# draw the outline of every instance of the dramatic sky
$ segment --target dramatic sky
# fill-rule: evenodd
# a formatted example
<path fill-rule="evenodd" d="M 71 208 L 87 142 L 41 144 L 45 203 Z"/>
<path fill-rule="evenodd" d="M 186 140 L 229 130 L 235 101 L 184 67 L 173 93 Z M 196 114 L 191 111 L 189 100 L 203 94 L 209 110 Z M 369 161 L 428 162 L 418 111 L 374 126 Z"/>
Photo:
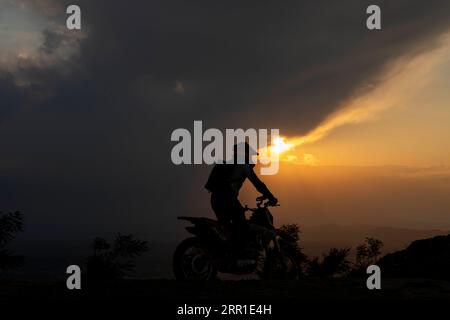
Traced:
<path fill-rule="evenodd" d="M 282 222 L 293 221 L 308 224 L 341 223 L 363 223 L 418 228 L 450 228 L 450 89 L 450 2 L 413 0 L 377 1 L 382 10 L 382 30 L 370 31 L 365 27 L 366 8 L 372 1 L 190 1 L 154 0 L 114 1 L 0 0 L 0 205 L 2 210 L 21 210 L 25 213 L 27 230 L 23 236 L 30 240 L 69 241 L 120 231 L 136 233 L 150 240 L 172 239 L 182 233 L 182 225 L 174 219 L 178 215 L 211 215 L 207 194 L 203 186 L 210 168 L 204 165 L 175 167 L 170 160 L 170 134 L 176 127 L 192 130 L 193 120 L 202 120 L 206 128 L 278 128 L 292 148 L 285 153 L 279 174 L 266 179 L 283 205 L 273 211 Z M 70 31 L 65 28 L 65 7 L 75 3 L 82 9 L 82 31 Z M 255 195 L 248 190 L 242 196 L 248 200 Z"/>

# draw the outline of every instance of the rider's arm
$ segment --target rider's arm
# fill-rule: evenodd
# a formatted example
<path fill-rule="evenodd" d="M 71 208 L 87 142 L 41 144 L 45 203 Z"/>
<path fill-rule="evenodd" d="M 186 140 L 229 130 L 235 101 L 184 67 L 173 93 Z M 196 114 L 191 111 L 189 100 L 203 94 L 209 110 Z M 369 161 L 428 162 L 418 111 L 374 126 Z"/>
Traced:
<path fill-rule="evenodd" d="M 259 192 L 267 198 L 272 200 L 276 199 L 266 186 L 258 177 L 254 171 L 250 166 L 247 166 L 247 177 L 257 190 Z"/>

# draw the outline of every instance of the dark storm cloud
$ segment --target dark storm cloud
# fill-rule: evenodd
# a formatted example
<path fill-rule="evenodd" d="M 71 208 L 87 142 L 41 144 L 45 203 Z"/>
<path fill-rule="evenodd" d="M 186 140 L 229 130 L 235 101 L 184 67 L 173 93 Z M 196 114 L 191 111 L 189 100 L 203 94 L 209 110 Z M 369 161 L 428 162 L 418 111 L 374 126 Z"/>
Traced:
<path fill-rule="evenodd" d="M 192 120 L 204 120 L 208 127 L 232 127 L 281 128 L 282 133 L 301 134 L 314 127 L 350 95 L 375 81 L 386 62 L 412 50 L 425 50 L 433 45 L 434 37 L 447 28 L 450 15 L 449 1 L 381 1 L 383 31 L 370 32 L 365 27 L 365 9 L 369 3 L 364 1 L 97 1 L 78 1 L 82 9 L 83 25 L 89 36 L 80 42 L 80 54 L 67 70 L 63 63 L 43 68 L 37 66 L 20 69 L 32 85 L 19 88 L 5 76 L 0 86 L 0 147 L 2 151 L 0 189 L 8 191 L 8 197 L 0 200 L 6 206 L 26 209 L 30 222 L 39 226 L 49 236 L 55 225 L 75 233 L 90 230 L 116 230 L 120 228 L 137 228 L 160 234 L 172 230 L 175 215 L 192 213 L 201 214 L 208 210 L 207 193 L 200 195 L 208 167 L 174 167 L 170 161 L 170 134 L 175 128 L 192 126 Z M 47 31 L 42 50 L 52 54 L 66 39 Z"/>
<path fill-rule="evenodd" d="M 356 89 L 370 83 L 387 61 L 413 49 L 447 26 L 449 14 L 449 2 L 439 1 L 426 2 L 414 1 L 382 2 L 383 14 L 383 32 L 369 32 L 365 27 L 365 1 L 332 2 L 328 1 L 285 1 L 282 6 L 277 2 L 243 1 L 211 2 L 157 1 L 143 2 L 115 4 L 106 13 L 102 6 L 86 10 L 93 34 L 86 44 L 86 56 L 91 66 L 108 86 L 116 86 L 123 90 L 153 91 L 153 95 L 147 97 L 127 91 L 160 116 L 176 113 L 181 123 L 188 119 L 198 118 L 212 121 L 211 125 L 237 127 L 278 127 L 299 134 L 312 128 Z M 186 94 L 182 100 L 175 95 L 173 90 L 177 81 L 187 84 Z M 143 78 L 151 78 L 146 87 L 140 87 Z"/>
<path fill-rule="evenodd" d="M 22 100 L 20 94 L 20 90 L 15 86 L 13 81 L 12 81 L 11 77 L 5 76 L 0 76 L 0 105 L 2 106 L 0 109 L 0 126 L 4 119 L 8 118 L 13 112 L 20 108 L 22 104 Z"/>
<path fill-rule="evenodd" d="M 50 30 L 46 29 L 43 33 L 44 41 L 41 50 L 48 54 L 51 54 L 55 52 L 55 51 L 61 44 L 64 39 L 61 34 L 59 34 Z"/>

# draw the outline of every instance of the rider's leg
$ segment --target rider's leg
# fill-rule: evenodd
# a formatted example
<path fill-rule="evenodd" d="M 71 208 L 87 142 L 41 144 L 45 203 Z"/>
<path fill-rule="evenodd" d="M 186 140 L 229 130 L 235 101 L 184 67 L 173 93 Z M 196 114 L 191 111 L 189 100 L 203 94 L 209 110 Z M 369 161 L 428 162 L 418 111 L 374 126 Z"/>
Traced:
<path fill-rule="evenodd" d="M 233 231 L 233 250 L 237 256 L 245 256 L 245 251 L 248 238 L 249 234 L 249 227 L 245 218 L 245 211 L 240 203 L 236 197 L 231 202 L 231 212 Z"/>
<path fill-rule="evenodd" d="M 217 218 L 217 220 L 222 227 L 225 234 L 228 239 L 232 239 L 232 230 L 230 210 L 230 197 L 228 197 L 222 193 L 213 192 L 211 195 L 211 205 L 214 212 Z"/>
<path fill-rule="evenodd" d="M 223 193 L 213 193 L 211 195 L 211 205 L 216 215 L 219 222 L 224 226 L 227 233 L 231 233 L 231 244 L 233 253 L 236 258 L 245 257 L 245 251 L 247 239 L 249 232 L 248 225 L 245 218 L 245 211 L 244 209 L 236 197 Z"/>
<path fill-rule="evenodd" d="M 211 206 L 216 216 L 219 223 L 224 224 L 228 224 L 231 220 L 226 207 L 226 202 L 224 198 L 221 194 L 213 192 L 212 194 L 211 192 Z"/>

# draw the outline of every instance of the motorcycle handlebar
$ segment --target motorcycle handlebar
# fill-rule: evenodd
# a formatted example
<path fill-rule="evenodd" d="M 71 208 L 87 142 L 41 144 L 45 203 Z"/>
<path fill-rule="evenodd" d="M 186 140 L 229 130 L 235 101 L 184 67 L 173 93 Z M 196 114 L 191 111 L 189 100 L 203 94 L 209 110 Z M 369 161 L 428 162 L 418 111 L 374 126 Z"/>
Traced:
<path fill-rule="evenodd" d="M 256 198 L 257 206 L 257 208 L 251 208 L 246 205 L 245 204 L 245 208 L 244 206 L 245 211 L 252 211 L 252 212 L 262 207 L 265 208 L 270 207 L 281 206 L 278 204 L 271 205 L 269 200 L 265 202 L 263 201 L 267 199 L 263 196 L 261 196 Z"/>

